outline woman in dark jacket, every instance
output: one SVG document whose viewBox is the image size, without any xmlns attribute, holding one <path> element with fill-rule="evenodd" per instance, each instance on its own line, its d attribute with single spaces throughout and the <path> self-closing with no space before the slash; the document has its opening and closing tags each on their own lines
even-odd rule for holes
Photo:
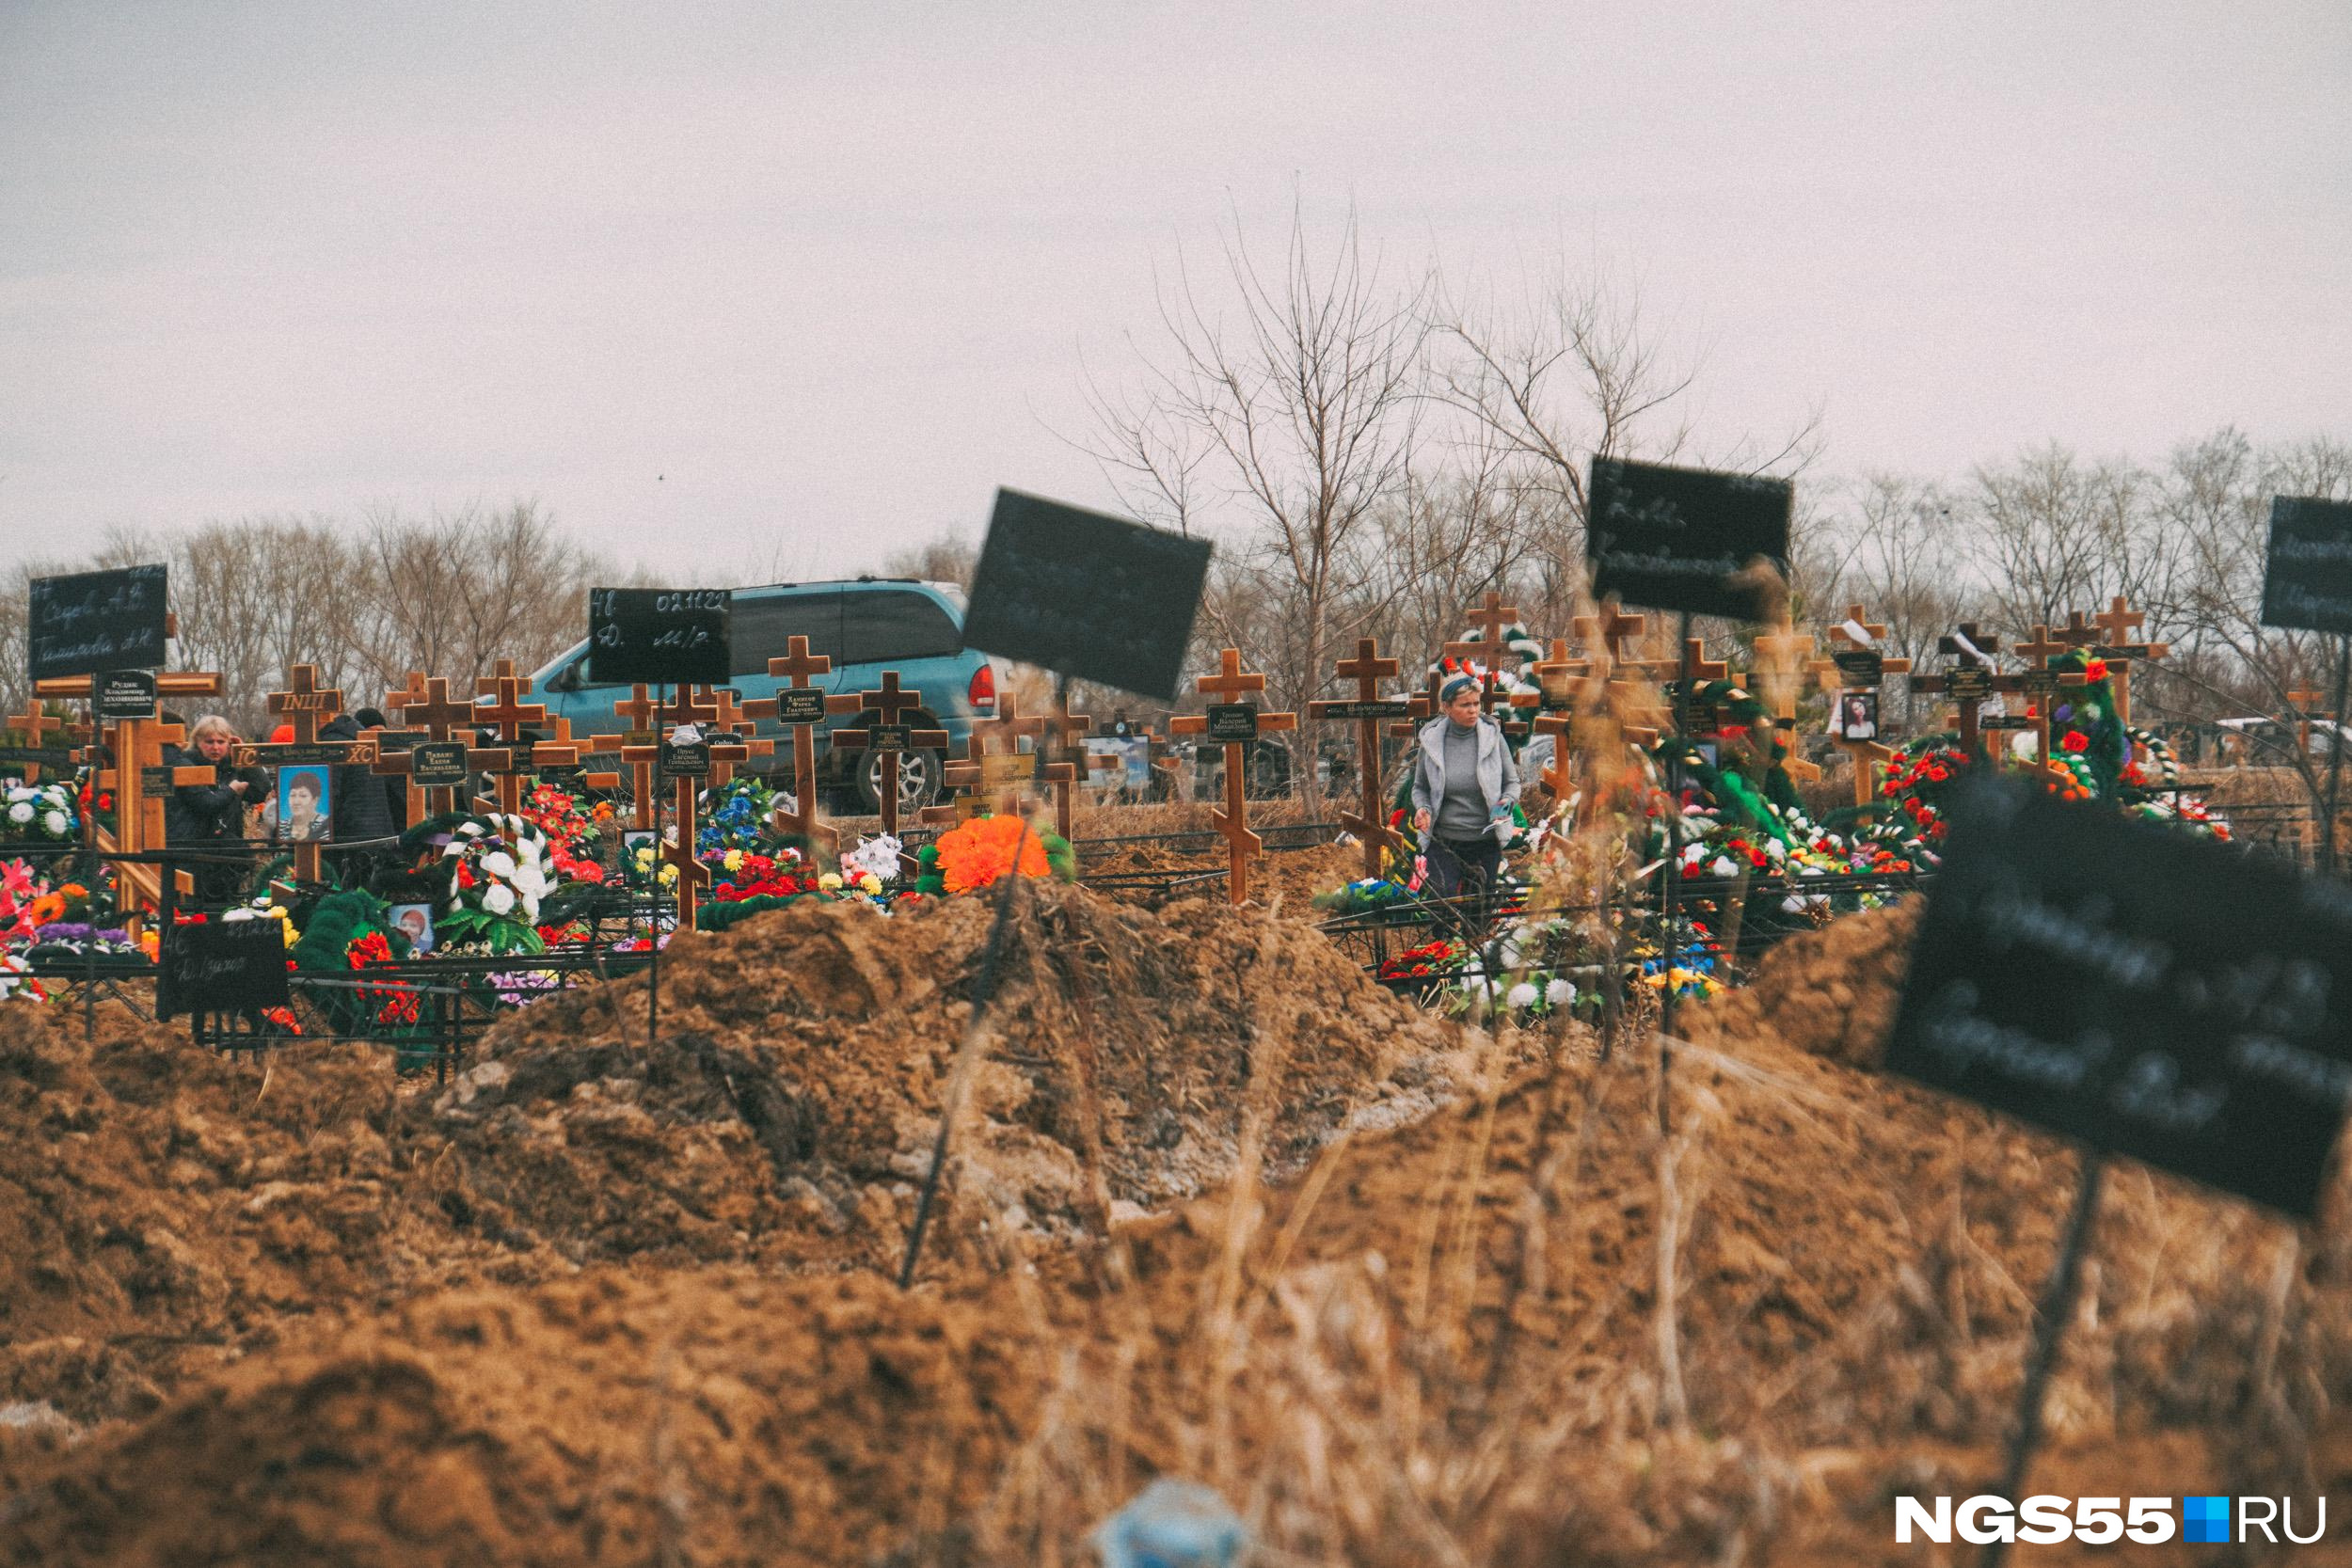
<svg viewBox="0 0 2352 1568">
<path fill-rule="evenodd" d="M 366 764 L 352 763 L 336 767 L 332 794 L 332 840 L 339 845 L 349 846 L 395 837 L 398 832 L 389 809 L 382 779 Z M 363 879 L 389 847 L 378 843 L 372 847 L 354 849 L 342 857 L 346 876 L 355 880 Z M 362 738 L 358 720 L 348 713 L 340 715 L 318 732 L 323 740 L 351 742 Z"/>
<path fill-rule="evenodd" d="M 227 719 L 211 714 L 197 721 L 188 750 L 169 752 L 167 765 L 215 768 L 214 784 L 176 785 L 164 801 L 167 847 L 215 850 L 244 846 L 246 838 L 246 811 L 268 794 L 268 775 L 259 768 L 231 771 L 227 761 L 237 737 Z M 200 864 L 192 868 L 199 902 L 214 904 L 233 901 L 245 879 L 245 867 L 231 863 Z"/>
</svg>

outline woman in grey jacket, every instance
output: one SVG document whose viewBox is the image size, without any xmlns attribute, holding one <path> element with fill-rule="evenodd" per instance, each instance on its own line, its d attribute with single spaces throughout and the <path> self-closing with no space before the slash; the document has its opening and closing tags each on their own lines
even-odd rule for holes
<svg viewBox="0 0 2352 1568">
<path fill-rule="evenodd" d="M 1440 686 L 1441 713 L 1419 731 L 1412 787 L 1415 830 L 1424 837 L 1430 893 L 1447 897 L 1492 887 L 1499 876 L 1502 847 L 1497 823 L 1507 818 L 1519 790 L 1518 774 L 1500 726 L 1482 711 L 1478 682 L 1472 674 L 1457 672 Z"/>
</svg>

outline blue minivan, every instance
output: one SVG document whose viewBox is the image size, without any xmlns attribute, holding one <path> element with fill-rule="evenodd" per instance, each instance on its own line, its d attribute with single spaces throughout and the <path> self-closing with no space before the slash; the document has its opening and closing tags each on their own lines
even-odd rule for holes
<svg viewBox="0 0 2352 1568">
<path fill-rule="evenodd" d="M 957 586 L 914 579 L 862 577 L 852 579 L 734 589 L 730 621 L 734 678 L 727 684 L 745 701 L 770 698 L 787 681 L 768 673 L 769 659 L 786 657 L 788 637 L 805 636 L 810 651 L 832 658 L 831 674 L 814 677 L 814 684 L 834 694 L 877 690 L 884 669 L 898 671 L 901 689 L 918 693 L 922 704 L 899 720 L 916 728 L 946 730 L 952 749 L 961 748 L 975 717 L 993 717 L 996 697 L 994 671 L 986 656 L 963 647 L 964 595 Z M 590 684 L 586 678 L 587 643 L 584 640 L 533 673 L 534 700 L 570 722 L 574 736 L 613 733 L 621 725 L 613 707 L 630 695 L 625 686 Z M 881 763 L 875 754 L 824 748 L 818 761 L 820 788 L 854 795 L 858 808 L 871 813 L 879 808 Z M 902 811 L 927 803 L 939 794 L 943 754 L 922 750 L 900 754 L 899 791 Z M 871 710 L 831 717 L 824 727 L 861 727 L 879 719 Z M 755 729 L 762 737 L 782 737 L 784 725 L 762 719 Z M 755 765 L 789 773 L 788 753 Z"/>
</svg>

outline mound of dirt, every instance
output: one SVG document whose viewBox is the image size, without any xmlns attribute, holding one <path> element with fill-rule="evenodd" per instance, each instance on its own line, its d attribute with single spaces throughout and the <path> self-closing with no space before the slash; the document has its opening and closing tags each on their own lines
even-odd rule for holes
<svg viewBox="0 0 2352 1568">
<path fill-rule="evenodd" d="M 1703 1038 L 1746 1038 L 1762 1032 L 1813 1053 L 1857 1066 L 1875 1066 L 1881 1059 L 1893 1023 L 1911 942 L 1926 907 L 1922 898 L 1912 896 L 1887 908 L 1840 918 L 1820 929 L 1798 933 L 1774 944 L 1761 958 L 1749 984 L 1688 1015 L 1693 1036 Z"/>
<path fill-rule="evenodd" d="M 581 1262 L 639 1255 L 661 1260 L 892 1264 L 902 1243 L 993 915 L 989 901 L 959 898 L 882 918 L 861 906 L 803 903 L 674 945 L 662 967 L 659 1042 L 644 1043 L 644 981 L 564 996 L 521 1011 L 485 1038 L 480 1059 L 434 1107 L 462 1164 L 464 1193 L 483 1225 L 531 1233 Z M 1374 1094 L 1415 1091 L 1458 1069 L 1466 1036 L 1388 996 L 1311 929 L 1196 899 L 1147 913 L 1077 889 L 1039 888 L 1009 927 L 987 1024 L 990 1043 L 961 1127 L 943 1257 L 987 1254 L 992 1231 L 1102 1232 L 1115 1208 L 1158 1206 L 1219 1181 L 1232 1170 L 1253 1060 L 1271 1051 L 1280 1066 L 1257 1085 L 1270 1114 L 1269 1162 L 1286 1169 L 1307 1157 Z"/>
<path fill-rule="evenodd" d="M 447 1087 L 396 1081 L 381 1053 L 296 1045 L 257 1066 L 194 1048 L 180 1032 L 109 1012 L 93 1048 L 69 1021 L 29 1005 L 0 1007 L 0 1410 L 25 1405 L 24 1420 L 0 1423 L 0 1458 L 54 1446 L 56 1429 L 145 1415 L 173 1391 L 316 1315 L 368 1314 L 431 1289 L 558 1278 L 602 1260 L 897 1269 L 986 934 L 988 908 L 959 899 L 890 919 L 853 907 L 803 905 L 677 944 L 664 962 L 660 1039 L 646 1046 L 643 981 L 540 1003 L 492 1031 L 474 1064 Z M 1272 1051 L 1282 1065 L 1263 1081 L 1275 1164 L 1295 1165 L 1369 1100 L 1433 1104 L 1453 1084 L 1464 1033 L 1395 1004 L 1309 929 L 1198 902 L 1156 915 L 1052 889 L 1010 929 L 997 1009 L 928 1258 L 934 1270 L 993 1260 L 1044 1232 L 1102 1234 L 1110 1218 L 1201 1190 L 1231 1171 L 1251 1061 Z"/>
</svg>

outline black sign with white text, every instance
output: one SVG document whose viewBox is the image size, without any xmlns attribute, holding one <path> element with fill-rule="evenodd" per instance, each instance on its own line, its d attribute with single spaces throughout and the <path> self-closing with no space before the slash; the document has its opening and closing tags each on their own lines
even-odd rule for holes
<svg viewBox="0 0 2352 1568">
<path fill-rule="evenodd" d="M 2010 785 L 1984 785 L 1953 802 L 1944 861 L 1915 940 L 1885 1064 L 1888 1069 L 2062 1133 L 2306 1218 L 2312 1217 L 2352 1086 L 2352 885 L 2304 875 L 2289 865 Z"/>
<path fill-rule="evenodd" d="M 1166 700 L 1175 695 L 1211 554 L 1210 543 L 1000 488 L 974 581 L 963 636 L 968 646 L 1079 678 Z"/>
<path fill-rule="evenodd" d="M 1773 579 L 1787 575 L 1793 487 L 1786 481 L 1597 458 L 1591 463 L 1588 552 L 1595 598 L 1615 595 L 1627 604 L 1745 620 L 1764 619 Z"/>
<path fill-rule="evenodd" d="M 156 673 L 151 670 L 118 670 L 103 673 L 96 677 L 98 717 L 103 721 L 144 720 L 156 718 L 159 701 Z"/>
<path fill-rule="evenodd" d="M 160 563 L 121 569 L 33 579 L 30 589 L 28 638 L 30 676 L 34 681 L 125 670 L 160 668 L 167 660 L 167 568 Z"/>
<path fill-rule="evenodd" d="M 685 590 L 594 588 L 589 591 L 588 679 L 598 684 L 645 683 L 651 685 L 723 684 L 731 675 L 729 619 L 732 594 L 724 590 Z"/>
<path fill-rule="evenodd" d="M 183 1013 L 257 1011 L 288 1005 L 285 927 L 275 917 L 235 921 L 213 920 L 196 924 L 175 924 L 165 928 L 159 950 L 157 1012 L 165 1018 Z"/>
<path fill-rule="evenodd" d="M 1254 740 L 1258 735 L 1259 708 L 1249 704 L 1210 705 L 1206 709 L 1206 735 L 1213 742 L 1246 742 Z"/>
<path fill-rule="evenodd" d="M 409 782 L 421 788 L 445 788 L 464 785 L 469 774 L 468 745 L 462 741 L 425 741 L 414 743 L 409 752 Z"/>
<path fill-rule="evenodd" d="M 2261 615 L 2262 625 L 2335 634 L 2352 633 L 2352 501 L 2280 496 L 2274 497 Z"/>
</svg>

